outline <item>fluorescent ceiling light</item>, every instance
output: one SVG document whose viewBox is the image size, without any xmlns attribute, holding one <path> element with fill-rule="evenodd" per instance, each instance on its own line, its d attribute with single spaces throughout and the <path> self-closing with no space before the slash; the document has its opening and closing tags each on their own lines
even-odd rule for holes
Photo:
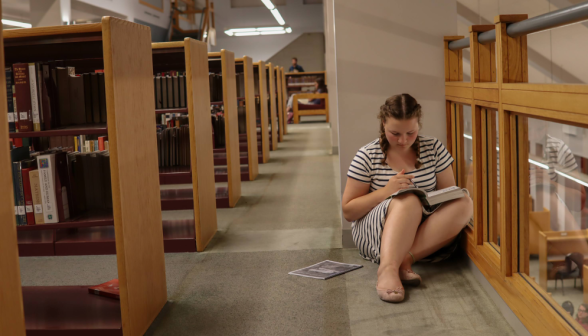
<svg viewBox="0 0 588 336">
<path fill-rule="evenodd" d="M 230 29 L 231 31 L 235 33 L 238 32 L 251 32 L 256 31 L 256 28 L 233 28 L 235 29 Z"/>
<path fill-rule="evenodd" d="M 284 30 L 288 33 L 291 33 L 292 32 L 292 28 L 290 27 L 289 27 Z"/>
<path fill-rule="evenodd" d="M 272 0 L 262 0 L 262 1 L 266 7 L 270 10 L 273 10 L 275 7 L 271 1 Z"/>
<path fill-rule="evenodd" d="M 242 32 L 240 33 L 236 33 L 233 35 L 238 36 L 249 36 L 260 35 L 260 32 Z"/>
<path fill-rule="evenodd" d="M 2 19 L 2 24 L 19 27 L 26 28 L 30 28 L 33 26 L 30 24 L 21 22 L 10 20 Z"/>
<path fill-rule="evenodd" d="M 257 31 L 280 31 L 284 30 L 284 27 L 259 27 L 261 28 L 256 28 Z"/>
<path fill-rule="evenodd" d="M 271 12 L 277 21 L 280 25 L 284 25 L 285 23 L 284 19 L 283 19 L 278 10 L 278 9 L 275 8 L 271 10 Z"/>
<path fill-rule="evenodd" d="M 283 30 L 281 31 L 267 31 L 261 32 L 261 35 L 271 35 L 279 34 L 283 34 L 287 33 Z"/>
<path fill-rule="evenodd" d="M 233 31 L 229 30 L 226 30 L 225 33 L 226 34 L 229 36 L 233 36 L 234 35 Z"/>
</svg>

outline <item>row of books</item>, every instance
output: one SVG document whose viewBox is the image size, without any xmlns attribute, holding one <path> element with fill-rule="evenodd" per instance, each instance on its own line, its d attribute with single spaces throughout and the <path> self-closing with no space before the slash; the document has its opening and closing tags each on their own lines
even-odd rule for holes
<svg viewBox="0 0 588 336">
<path fill-rule="evenodd" d="M 93 73 L 75 74 L 75 67 L 65 66 L 64 61 L 51 61 L 49 62 L 25 63 L 16 63 L 9 67 L 5 68 L 9 127 L 9 132 L 25 132 L 47 130 L 65 126 L 92 123 L 106 123 L 106 109 L 105 82 L 103 70 L 97 70 Z"/>
<path fill-rule="evenodd" d="M 27 146 L 12 148 L 11 153 L 14 197 L 15 201 L 15 213 L 17 225 L 29 225 L 55 223 L 63 221 L 88 211 L 112 209 L 112 200 L 109 155 L 108 151 L 93 151 L 87 152 L 69 151 L 69 149 L 57 148 L 40 152 L 30 152 Z"/>
<path fill-rule="evenodd" d="M 320 78 L 324 78 L 324 76 L 322 75 L 303 75 L 301 76 L 288 76 L 287 83 L 290 84 L 304 84 L 313 85 L 316 80 Z"/>
<path fill-rule="evenodd" d="M 176 127 L 158 127 L 157 132 L 158 155 L 159 167 L 188 166 L 190 165 L 190 142 L 188 125 L 184 124 Z"/>
<path fill-rule="evenodd" d="M 167 73 L 158 73 L 154 78 L 155 99 L 156 109 L 183 108 L 187 106 L 187 88 L 185 72 L 181 73 L 176 71 L 171 71 Z"/>
</svg>

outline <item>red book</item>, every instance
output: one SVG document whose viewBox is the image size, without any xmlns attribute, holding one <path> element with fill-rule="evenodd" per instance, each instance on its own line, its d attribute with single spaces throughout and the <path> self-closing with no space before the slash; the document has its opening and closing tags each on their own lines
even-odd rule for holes
<svg viewBox="0 0 588 336">
<path fill-rule="evenodd" d="M 31 167 L 29 168 L 22 168 L 23 192 L 24 190 L 25 207 L 26 211 L 27 225 L 35 225 L 34 207 L 33 203 L 31 187 L 30 183 L 29 172 L 38 168 L 34 167 Z"/>
<path fill-rule="evenodd" d="M 33 131 L 32 109 L 31 104 L 31 98 L 29 78 L 28 63 L 17 63 L 13 65 L 13 69 L 15 88 L 16 105 L 15 108 L 18 118 L 18 132 L 26 132 Z"/>
<path fill-rule="evenodd" d="M 95 73 L 104 73 L 104 70 L 102 69 L 99 69 L 95 70 Z"/>
<path fill-rule="evenodd" d="M 105 138 L 104 136 L 100 136 L 102 137 L 98 137 L 98 149 L 101 151 L 105 150 L 104 144 Z"/>
<path fill-rule="evenodd" d="M 89 293 L 115 299 L 120 299 L 119 283 L 118 279 L 114 279 L 105 283 L 95 286 L 89 287 L 88 289 Z"/>
</svg>

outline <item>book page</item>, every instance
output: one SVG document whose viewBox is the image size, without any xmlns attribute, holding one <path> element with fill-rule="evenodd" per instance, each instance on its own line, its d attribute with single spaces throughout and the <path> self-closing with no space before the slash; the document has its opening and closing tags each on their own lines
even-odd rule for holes
<svg viewBox="0 0 588 336">
<path fill-rule="evenodd" d="M 427 193 L 427 197 L 432 197 L 452 191 L 461 189 L 460 187 L 456 186 L 453 186 L 439 190 L 434 191 Z"/>
</svg>

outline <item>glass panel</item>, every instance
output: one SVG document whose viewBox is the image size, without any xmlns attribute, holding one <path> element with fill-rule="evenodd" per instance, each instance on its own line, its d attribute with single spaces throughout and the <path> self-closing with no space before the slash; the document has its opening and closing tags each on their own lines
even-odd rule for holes
<svg viewBox="0 0 588 336">
<path fill-rule="evenodd" d="M 499 131 L 498 113 L 494 110 L 485 109 L 481 112 L 485 113 L 486 119 L 485 125 L 486 129 L 485 135 L 487 151 L 486 162 L 486 205 L 486 222 L 487 224 L 485 238 L 496 251 L 500 252 L 500 166 Z"/>
<path fill-rule="evenodd" d="M 474 194 L 473 186 L 474 182 L 473 159 L 472 129 L 472 111 L 471 106 L 465 105 L 463 107 L 462 122 L 463 120 L 463 136 L 464 138 L 463 143 L 464 149 L 463 149 L 465 164 L 465 181 L 460 182 L 460 187 L 465 188 L 469 191 L 471 198 Z M 473 220 L 470 220 L 469 225 L 473 227 Z"/>
<path fill-rule="evenodd" d="M 588 211 L 586 201 L 586 189 L 588 185 L 588 132 L 583 128 L 530 118 L 528 120 L 530 202 L 529 207 L 529 230 L 530 276 L 544 289 L 549 292 L 554 300 L 572 313 L 574 318 L 578 317 L 579 310 L 587 310 L 588 306 L 579 307 L 584 303 L 582 283 L 583 267 L 588 251 L 586 223 L 588 218 Z M 588 326 L 588 313 L 579 313 L 584 325 Z"/>
</svg>

